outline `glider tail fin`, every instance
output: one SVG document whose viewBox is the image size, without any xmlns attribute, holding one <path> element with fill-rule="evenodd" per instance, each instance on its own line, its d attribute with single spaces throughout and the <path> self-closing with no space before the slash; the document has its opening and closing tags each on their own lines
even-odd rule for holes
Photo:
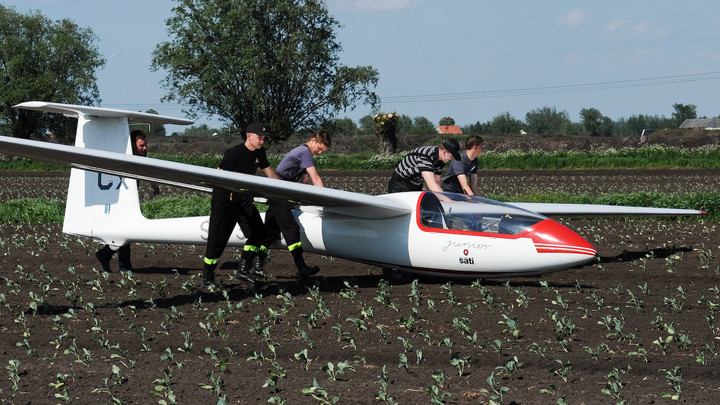
<svg viewBox="0 0 720 405">
<path fill-rule="evenodd" d="M 72 234 L 92 237 L 111 246 L 121 246 L 127 242 L 128 228 L 145 219 L 141 212 L 136 180 L 119 176 L 73 168 L 70 176 L 63 231 Z M 79 114 L 75 146 L 85 148 L 131 154 L 131 149 L 127 117 L 102 117 Z"/>
<path fill-rule="evenodd" d="M 143 221 L 147 221 L 141 213 L 136 180 L 106 173 L 94 172 L 73 168 L 71 172 L 63 230 L 64 232 L 81 236 L 91 237 L 113 246 L 120 246 L 132 240 L 132 234 L 137 235 L 137 229 L 143 225 Z M 75 146 L 82 148 L 128 154 L 132 153 L 130 142 L 129 122 L 188 125 L 194 121 L 154 114 L 100 107 L 86 106 L 35 101 L 28 101 L 12 107 L 17 108 L 60 114 L 78 119 Z"/>
</svg>

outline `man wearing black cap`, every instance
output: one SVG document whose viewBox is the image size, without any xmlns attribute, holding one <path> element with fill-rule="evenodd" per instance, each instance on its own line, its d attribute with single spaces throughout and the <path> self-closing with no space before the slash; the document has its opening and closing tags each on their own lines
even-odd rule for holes
<svg viewBox="0 0 720 405">
<path fill-rule="evenodd" d="M 203 267 L 203 287 L 211 290 L 215 288 L 214 277 L 214 270 L 236 224 L 238 224 L 247 240 L 244 246 L 239 265 L 234 277 L 240 280 L 254 282 L 251 273 L 253 259 L 265 237 L 264 225 L 257 209 L 253 203 L 253 197 L 218 187 L 213 190 L 206 248 Z M 266 177 L 278 179 L 279 177 L 269 163 L 263 145 L 266 137 L 269 133 L 265 126 L 260 122 L 252 122 L 246 129 L 246 138 L 245 142 L 226 150 L 218 169 L 248 174 L 255 174 L 258 168 L 262 170 Z"/>
<path fill-rule="evenodd" d="M 460 149 L 459 143 L 455 139 L 449 138 L 443 141 L 440 146 L 424 146 L 413 149 L 399 162 L 394 171 L 388 185 L 388 193 L 411 191 L 421 191 L 423 179 L 430 191 L 443 192 L 440 183 L 441 175 L 446 163 L 453 159 L 457 161 L 461 159 L 459 151 Z"/>
</svg>

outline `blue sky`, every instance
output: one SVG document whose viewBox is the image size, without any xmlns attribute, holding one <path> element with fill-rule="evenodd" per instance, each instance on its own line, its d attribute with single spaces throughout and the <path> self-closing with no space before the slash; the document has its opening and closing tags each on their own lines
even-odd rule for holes
<svg viewBox="0 0 720 405">
<path fill-rule="evenodd" d="M 720 116 L 720 8 L 711 0 L 687 2 L 657 0 L 644 2 L 607 0 L 600 2 L 556 1 L 410 0 L 331 0 L 327 3 L 331 14 L 344 26 L 336 31 L 343 48 L 342 63 L 349 66 L 370 65 L 379 71 L 380 83 L 375 90 L 383 101 L 382 111 L 393 111 L 413 117 L 424 116 L 436 124 L 441 117 L 450 116 L 461 126 L 488 121 L 505 111 L 521 120 L 533 109 L 549 106 L 568 113 L 572 121 L 579 121 L 579 110 L 594 107 L 613 120 L 639 114 L 671 116 L 673 103 L 696 104 L 698 116 Z M 4 6 L 14 6 L 19 13 L 37 9 L 50 19 L 69 18 L 95 32 L 101 52 L 108 62 L 98 74 L 98 83 L 103 106 L 136 110 L 152 108 L 165 115 L 185 117 L 182 106 L 163 104 L 159 101 L 166 92 L 160 85 L 164 73 L 150 71 L 151 53 L 157 44 L 168 39 L 164 24 L 176 2 L 169 0 L 2 0 Z M 362 105 L 342 115 L 357 120 L 371 111 Z M 213 117 L 202 117 L 198 121 L 218 128 L 222 123 Z M 180 129 L 169 126 L 168 131 Z"/>
</svg>

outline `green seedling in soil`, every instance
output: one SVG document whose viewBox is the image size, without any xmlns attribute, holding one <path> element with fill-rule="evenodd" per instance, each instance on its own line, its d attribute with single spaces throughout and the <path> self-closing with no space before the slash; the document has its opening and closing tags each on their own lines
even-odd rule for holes
<svg viewBox="0 0 720 405">
<path fill-rule="evenodd" d="M 349 361 L 345 360 L 347 361 L 338 362 L 335 366 L 332 362 L 328 362 L 322 369 L 328 376 L 329 381 L 336 381 L 339 375 L 345 374 L 345 370 L 355 371 L 353 367 L 349 363 Z"/>
<path fill-rule="evenodd" d="M 626 370 L 625 369 L 614 367 L 612 372 L 607 375 L 607 380 L 606 387 L 601 390 L 602 394 L 611 396 L 616 399 L 620 397 L 620 390 L 624 385 L 621 377 L 632 369 L 629 364 Z"/>
<path fill-rule="evenodd" d="M 568 362 L 564 362 L 560 359 L 556 359 L 555 362 L 559 363 L 559 367 L 551 369 L 552 373 L 558 376 L 566 383 L 568 378 L 569 373 L 573 370 L 573 365 L 570 358 L 566 361 Z"/>
<path fill-rule="evenodd" d="M 471 356 L 460 357 L 459 353 L 456 352 L 451 355 L 450 360 L 450 364 L 458 370 L 459 376 L 463 376 L 466 367 L 469 367 L 471 363 Z"/>
<path fill-rule="evenodd" d="M 681 385 L 683 381 L 682 374 L 682 366 L 678 365 L 672 369 L 660 369 L 659 371 L 664 372 L 666 378 L 673 391 L 672 393 L 663 393 L 662 396 L 664 398 L 668 398 L 674 400 L 679 400 L 681 396 Z"/>
<path fill-rule="evenodd" d="M 378 399 L 388 404 L 396 404 L 394 397 L 390 396 L 387 390 L 389 381 L 388 374 L 386 369 L 386 365 L 383 365 L 381 373 L 378 377 L 378 384 L 380 385 L 380 389 L 376 395 L 377 399 Z"/>
<path fill-rule="evenodd" d="M 430 394 L 430 404 L 441 404 L 445 403 L 445 398 L 452 396 L 447 392 L 441 392 L 441 388 L 443 388 L 445 384 L 444 372 L 440 371 L 437 371 L 432 374 L 432 376 L 435 381 L 439 386 L 432 384 L 426 388 L 426 393 Z"/>
<path fill-rule="evenodd" d="M 494 370 L 490 375 L 486 380 L 486 381 L 490 387 L 490 390 L 483 388 L 480 391 L 484 393 L 490 393 L 490 404 L 503 404 L 503 398 L 505 394 L 510 388 L 502 386 L 496 381 Z"/>
<path fill-rule="evenodd" d="M 518 338 L 520 334 L 520 331 L 518 327 L 518 321 L 516 317 L 511 318 L 505 314 L 501 314 L 504 320 L 497 322 L 507 327 L 502 332 L 509 332 L 513 337 Z"/>
<path fill-rule="evenodd" d="M 317 401 L 323 404 L 335 404 L 340 402 L 340 399 L 337 397 L 329 398 L 328 392 L 321 386 L 320 386 L 315 378 L 313 378 L 313 383 L 312 387 L 303 388 L 301 392 L 305 395 L 309 395 Z"/>
</svg>

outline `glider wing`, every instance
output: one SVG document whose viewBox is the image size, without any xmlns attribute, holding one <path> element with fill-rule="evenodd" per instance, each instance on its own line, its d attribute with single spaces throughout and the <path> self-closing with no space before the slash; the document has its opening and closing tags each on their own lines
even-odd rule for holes
<svg viewBox="0 0 720 405">
<path fill-rule="evenodd" d="M 261 176 L 243 174 L 181 163 L 106 151 L 0 136 L 0 143 L 3 153 L 67 165 L 74 168 L 191 188 L 209 192 L 214 187 L 220 187 L 236 192 L 244 192 L 253 196 L 276 200 L 288 201 L 301 204 L 322 206 L 323 211 L 360 217 L 379 218 L 386 218 L 408 214 L 413 208 L 405 206 L 398 200 L 384 196 L 374 196 L 351 192 L 268 178 Z"/>
</svg>

